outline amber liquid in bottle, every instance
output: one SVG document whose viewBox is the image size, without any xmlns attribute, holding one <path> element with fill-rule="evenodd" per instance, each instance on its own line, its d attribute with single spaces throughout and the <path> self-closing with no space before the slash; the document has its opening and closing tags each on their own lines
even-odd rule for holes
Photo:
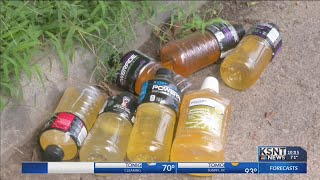
<svg viewBox="0 0 320 180">
<path fill-rule="evenodd" d="M 160 64 L 154 61 L 152 61 L 146 65 L 143 69 L 141 69 L 140 73 L 136 81 L 135 88 L 135 93 L 139 95 L 141 91 L 142 84 L 149 80 L 153 79 L 156 73 L 156 72 L 161 66 Z"/>
<path fill-rule="evenodd" d="M 130 137 L 127 151 L 127 155 L 130 161 L 135 162 L 153 162 L 168 161 L 173 137 L 174 128 L 176 120 L 176 113 L 171 109 L 160 104 L 156 103 L 144 103 L 138 107 L 134 126 Z"/>
<path fill-rule="evenodd" d="M 119 162 L 124 161 L 128 144 L 129 138 L 132 128 L 132 123 L 131 121 L 137 107 L 137 102 L 135 97 L 132 93 L 124 92 L 116 96 L 113 96 L 108 99 L 103 111 L 99 116 L 88 136 L 85 140 L 82 147 L 81 147 L 79 156 L 81 161 L 98 162 Z"/>
<path fill-rule="evenodd" d="M 98 118 L 97 121 L 89 134 L 80 150 L 79 156 L 81 161 L 96 162 L 119 162 L 123 161 L 126 155 L 126 151 L 130 134 L 132 129 L 132 124 L 126 119 L 113 112 L 102 113 Z"/>
<path fill-rule="evenodd" d="M 104 94 L 97 89 L 91 86 L 79 86 L 77 87 L 71 87 L 67 88 L 62 97 L 55 111 L 55 114 L 60 113 L 67 113 L 76 116 L 81 119 L 84 124 L 86 132 L 82 135 L 85 135 L 91 129 L 104 102 L 106 98 L 105 94 Z M 40 144 L 42 149 L 46 152 L 47 147 L 51 145 L 57 146 L 59 150 L 63 155 L 61 160 L 60 158 L 54 159 L 49 159 L 55 161 L 66 160 L 70 160 L 76 157 L 78 153 L 78 147 L 74 139 L 67 133 L 63 131 L 58 129 L 50 128 L 43 132 L 40 137 Z"/>
<path fill-rule="evenodd" d="M 265 23 L 263 24 L 259 24 L 250 29 L 247 35 L 242 39 L 238 45 L 225 59 L 221 65 L 220 69 L 220 73 L 223 80 L 228 86 L 237 90 L 245 90 L 254 85 L 257 81 L 268 65 L 277 53 L 280 48 L 282 44 L 282 39 L 280 35 L 279 28 L 275 24 L 271 23 Z"/>
<path fill-rule="evenodd" d="M 217 61 L 220 57 L 220 50 L 219 43 L 213 34 L 208 31 L 203 32 L 196 32 L 189 35 L 182 39 L 169 42 L 161 49 L 161 61 L 164 67 L 168 68 L 185 77 L 189 76 L 195 72 Z"/>
<path fill-rule="evenodd" d="M 132 50 L 122 57 L 121 64 L 122 64 L 120 69 L 118 72 L 118 76 L 116 82 L 118 85 L 138 95 L 140 94 L 142 86 L 146 81 L 153 79 L 155 75 L 157 70 L 164 66 L 162 65 L 138 50 Z M 181 92 L 184 93 L 190 90 L 192 83 L 187 79 L 178 74 L 173 72 L 174 76 L 173 80 L 178 86 Z"/>
<path fill-rule="evenodd" d="M 258 36 L 252 35 L 248 35 L 242 39 L 237 47 L 226 57 L 221 66 L 220 70 L 221 76 L 225 83 L 229 86 L 237 90 L 244 90 L 254 85 L 259 78 L 270 62 L 272 58 L 272 50 L 270 46 L 266 40 Z"/>
<path fill-rule="evenodd" d="M 170 160 L 173 162 L 224 162 L 225 145 L 227 133 L 227 129 L 230 117 L 231 110 L 230 101 L 220 96 L 214 89 L 218 89 L 209 87 L 219 82 L 215 79 L 214 82 L 207 81 L 209 84 L 202 86 L 201 90 L 191 91 L 184 95 L 180 108 L 180 115 L 176 135 L 172 146 Z M 211 174 L 192 174 L 199 176 L 208 176 Z M 213 77 L 209 77 L 206 80 Z"/>
<path fill-rule="evenodd" d="M 177 115 L 178 107 L 180 103 L 180 95 L 177 86 L 172 81 L 173 73 L 166 69 L 160 68 L 156 73 L 154 80 L 146 81 L 143 91 L 140 95 L 140 104 L 137 110 L 133 128 L 129 140 L 127 155 L 129 160 L 135 162 L 151 162 L 168 161 L 170 153 L 173 138 L 173 134 Z M 170 89 L 172 93 L 176 91 L 176 95 L 169 94 L 164 91 L 164 89 Z M 171 109 L 172 105 L 175 109 Z"/>
<path fill-rule="evenodd" d="M 158 69 L 163 67 L 162 65 L 156 62 L 150 62 L 149 65 L 148 63 L 144 69 L 143 68 L 136 82 L 135 88 L 135 92 L 138 94 L 140 94 L 142 85 L 147 81 L 153 79 Z M 173 81 L 176 83 L 180 90 L 182 94 L 183 94 L 191 89 L 192 83 L 186 78 L 178 74 L 173 72 L 174 74 Z"/>
<path fill-rule="evenodd" d="M 191 34 L 181 39 L 172 41 L 163 46 L 160 53 L 161 62 L 166 68 L 170 69 L 179 74 L 185 77 L 189 76 L 195 72 L 212 64 L 221 58 L 224 58 L 227 53 L 237 45 L 239 41 L 245 33 L 243 27 L 240 25 L 232 25 L 227 21 L 220 18 L 217 18 L 212 21 L 212 24 L 206 27 L 205 31 L 198 31 Z"/>
</svg>

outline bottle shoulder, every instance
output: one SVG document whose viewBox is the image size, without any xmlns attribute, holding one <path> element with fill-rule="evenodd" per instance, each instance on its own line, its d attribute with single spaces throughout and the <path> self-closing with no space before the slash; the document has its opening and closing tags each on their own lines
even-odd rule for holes
<svg viewBox="0 0 320 180">
<path fill-rule="evenodd" d="M 140 75 L 142 72 L 146 72 L 150 73 L 152 71 L 154 75 L 155 73 L 161 66 L 161 64 L 153 60 L 152 60 L 143 67 L 142 68 L 140 71 Z"/>
<path fill-rule="evenodd" d="M 145 102 L 147 103 L 143 103 L 138 106 L 137 111 L 139 111 L 141 109 L 146 109 L 152 111 L 163 111 L 170 112 L 172 114 L 176 114 L 176 112 L 169 107 L 165 105 L 159 103 L 151 102 Z"/>
<path fill-rule="evenodd" d="M 199 89 L 201 90 L 194 90 L 187 92 L 184 96 L 182 101 L 191 101 L 192 99 L 205 98 L 212 99 L 221 103 L 225 105 L 225 106 L 229 106 L 231 102 L 230 100 L 222 96 L 218 93 L 212 90 L 208 89 L 202 89 L 204 90 Z"/>
<path fill-rule="evenodd" d="M 258 43 L 262 44 L 266 47 L 272 48 L 271 47 L 271 46 L 268 41 L 264 38 L 257 35 L 249 34 L 251 35 L 247 35 L 240 41 L 244 42 L 251 41 L 256 41 Z"/>
<path fill-rule="evenodd" d="M 103 112 L 105 113 L 101 113 L 98 117 L 99 120 L 102 121 L 106 121 L 111 119 L 114 120 L 122 122 L 126 122 L 130 123 L 130 120 L 125 118 L 118 113 L 112 112 Z"/>
</svg>

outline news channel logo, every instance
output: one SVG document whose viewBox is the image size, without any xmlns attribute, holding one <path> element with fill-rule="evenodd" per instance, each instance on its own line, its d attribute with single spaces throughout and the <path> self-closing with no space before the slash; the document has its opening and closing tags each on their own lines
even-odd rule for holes
<svg viewBox="0 0 320 180">
<path fill-rule="evenodd" d="M 287 161 L 306 162 L 307 160 L 307 151 L 301 147 L 299 146 L 258 146 L 258 161 L 280 162 Z"/>
<path fill-rule="evenodd" d="M 286 161 L 287 159 L 286 160 L 287 151 L 287 147 L 281 146 L 259 146 L 258 149 L 259 161 Z"/>
</svg>

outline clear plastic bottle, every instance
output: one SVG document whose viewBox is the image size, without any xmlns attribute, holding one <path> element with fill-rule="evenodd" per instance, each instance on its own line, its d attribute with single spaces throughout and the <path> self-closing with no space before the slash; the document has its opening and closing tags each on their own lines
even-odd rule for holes
<svg viewBox="0 0 320 180">
<path fill-rule="evenodd" d="M 97 162 L 120 162 L 125 160 L 127 147 L 129 138 L 132 128 L 132 119 L 135 111 L 137 107 L 137 101 L 135 97 L 132 93 L 124 92 L 117 96 L 113 96 L 109 98 L 103 112 L 99 115 L 97 120 L 92 129 L 85 140 L 81 148 L 79 153 L 80 161 Z"/>
<path fill-rule="evenodd" d="M 44 151 L 43 155 L 45 160 L 49 161 L 53 161 L 70 160 L 76 157 L 79 149 L 88 133 L 92 127 L 96 119 L 99 112 L 103 105 L 106 98 L 106 95 L 96 88 L 92 86 L 84 85 L 79 85 L 77 86 L 72 86 L 66 89 L 55 111 L 55 115 L 51 117 L 49 121 L 46 125 L 40 137 L 40 143 L 41 147 Z"/>
<path fill-rule="evenodd" d="M 181 39 L 172 41 L 168 43 L 162 47 L 161 52 L 161 63 L 166 67 L 185 77 L 189 76 L 195 72 L 209 65 L 214 63 L 221 58 L 225 57 L 227 52 L 235 47 L 244 34 L 245 32 L 241 25 L 232 25 L 228 22 L 219 18 L 214 20 L 212 25 L 208 26 L 204 32 L 195 32 Z"/>
<path fill-rule="evenodd" d="M 239 90 L 243 90 L 247 89 L 255 84 L 263 72 L 279 50 L 282 44 L 282 40 L 280 36 L 279 29 L 275 24 L 271 23 L 267 23 L 263 24 L 259 24 L 250 29 L 246 36 L 241 40 L 239 44 L 225 59 L 221 65 L 220 70 L 221 76 L 225 83 L 232 88 Z"/>
<path fill-rule="evenodd" d="M 121 60 L 121 66 L 117 76 L 116 83 L 121 87 L 139 95 L 140 94 L 142 85 L 147 81 L 152 79 L 154 77 L 157 70 L 163 66 L 157 62 L 150 57 L 141 52 L 137 50 L 133 50 L 124 55 Z M 178 74 L 174 73 L 174 81 L 178 86 L 181 92 L 183 93 L 187 91 L 191 88 L 191 82 L 187 79 Z"/>
<path fill-rule="evenodd" d="M 177 87 L 172 81 L 173 73 L 167 69 L 161 68 L 157 72 L 155 78 L 144 83 L 139 99 L 140 104 L 137 109 L 135 121 L 135 124 L 129 139 L 129 143 L 127 151 L 127 155 L 130 161 L 137 162 L 151 162 L 168 161 L 172 142 L 174 129 L 178 110 L 180 102 L 181 93 Z"/>
<path fill-rule="evenodd" d="M 219 84 L 216 78 L 212 77 L 207 77 L 204 81 L 200 90 L 191 91 L 185 94 L 181 102 L 180 113 L 176 135 L 172 146 L 170 160 L 173 162 L 224 162 L 224 146 L 226 139 L 228 123 L 230 118 L 231 108 L 230 101 L 224 98 L 219 95 Z M 207 175 L 206 173 L 201 175 Z"/>
</svg>

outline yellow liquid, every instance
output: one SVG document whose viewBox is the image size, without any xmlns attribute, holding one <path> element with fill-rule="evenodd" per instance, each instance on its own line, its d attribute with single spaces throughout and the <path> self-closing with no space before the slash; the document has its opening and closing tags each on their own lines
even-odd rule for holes
<svg viewBox="0 0 320 180">
<path fill-rule="evenodd" d="M 172 146 L 170 158 L 171 162 L 224 162 L 224 146 L 226 139 L 228 123 L 229 123 L 230 115 L 231 110 L 230 101 L 221 97 L 213 91 L 208 89 L 203 89 L 205 90 L 191 91 L 184 95 L 180 108 L 179 120 L 178 123 L 177 132 Z M 220 136 L 201 128 L 191 128 L 186 127 L 186 121 L 188 118 L 189 109 L 189 105 L 191 100 L 197 98 L 206 98 L 214 100 L 222 104 L 225 108 L 224 116 L 223 116 Z M 192 174 L 199 176 L 208 176 L 213 174 Z"/>
<path fill-rule="evenodd" d="M 54 113 L 63 112 L 67 112 L 72 113 L 81 118 L 85 125 L 88 132 L 89 132 L 96 119 L 98 114 L 104 103 L 106 96 L 97 89 L 91 86 L 83 86 L 79 87 L 71 87 L 67 88 L 58 105 Z M 40 139 L 40 144 L 42 149 L 44 150 L 50 145 L 57 145 L 61 147 L 64 152 L 64 156 L 63 160 L 70 160 L 76 157 L 78 153 L 78 148 L 76 144 L 72 138 L 67 133 L 54 129 L 50 129 L 41 134 Z"/>
<path fill-rule="evenodd" d="M 135 121 L 130 137 L 127 151 L 127 155 L 130 161 L 135 162 L 154 162 L 169 161 L 170 150 L 172 144 L 173 134 L 176 118 L 176 113 L 171 109 L 165 106 L 155 103 L 144 103 L 139 106 L 137 110 Z"/>
<path fill-rule="evenodd" d="M 130 121 L 113 112 L 108 112 L 100 115 L 99 116 L 95 124 L 86 139 L 83 145 L 80 150 L 79 156 L 81 161 L 96 162 L 119 162 L 124 161 L 128 144 L 129 137 L 132 129 L 132 125 Z"/>
<path fill-rule="evenodd" d="M 248 35 L 242 39 L 238 45 L 225 59 L 221 65 L 220 70 L 221 76 L 224 82 L 229 86 L 237 90 L 244 90 L 254 85 L 261 75 L 272 59 L 272 50 L 268 42 L 264 39 L 258 36 L 254 35 Z"/>
<path fill-rule="evenodd" d="M 63 160 L 70 160 L 74 158 L 77 154 L 78 150 L 77 146 L 75 142 L 69 135 L 64 132 L 59 130 L 52 129 L 44 132 L 40 137 L 40 144 L 43 150 L 45 150 L 49 145 L 56 144 L 60 146 L 63 150 L 64 152 L 64 156 Z"/>
</svg>

